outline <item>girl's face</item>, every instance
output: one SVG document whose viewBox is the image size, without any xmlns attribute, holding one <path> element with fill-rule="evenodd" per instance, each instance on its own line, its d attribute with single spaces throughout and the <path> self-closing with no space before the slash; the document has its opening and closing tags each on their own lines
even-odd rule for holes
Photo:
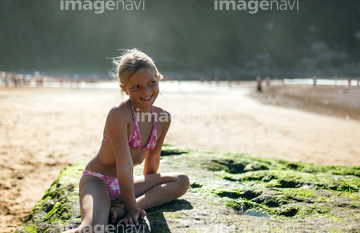
<svg viewBox="0 0 360 233">
<path fill-rule="evenodd" d="M 159 80 L 152 72 L 146 69 L 141 69 L 130 78 L 123 89 L 126 94 L 129 95 L 129 98 L 133 105 L 138 108 L 145 108 L 149 107 L 153 105 L 159 93 L 159 88 L 158 84 Z"/>
</svg>

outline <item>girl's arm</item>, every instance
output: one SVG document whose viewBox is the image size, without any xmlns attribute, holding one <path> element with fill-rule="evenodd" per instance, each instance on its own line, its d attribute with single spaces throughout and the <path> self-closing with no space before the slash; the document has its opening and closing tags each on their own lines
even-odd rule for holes
<svg viewBox="0 0 360 233">
<path fill-rule="evenodd" d="M 125 224 L 128 225 L 138 224 L 138 219 L 140 216 L 145 217 L 145 211 L 138 208 L 136 202 L 134 190 L 133 171 L 133 163 L 130 151 L 128 144 L 127 133 L 127 123 L 128 121 L 125 113 L 124 113 L 118 109 L 114 109 L 110 111 L 107 121 L 107 128 L 108 136 L 112 146 L 114 153 L 116 161 L 116 169 L 121 193 L 127 214 L 124 219 Z"/>
<path fill-rule="evenodd" d="M 168 121 L 164 122 L 164 127 L 159 138 L 158 138 L 156 146 L 152 151 L 149 151 L 145 159 L 145 161 L 143 173 L 144 175 L 148 174 L 157 173 L 159 167 L 161 150 L 165 137 L 170 126 L 171 120 L 171 115 L 167 112 L 163 112 L 168 115 L 167 116 Z"/>
</svg>

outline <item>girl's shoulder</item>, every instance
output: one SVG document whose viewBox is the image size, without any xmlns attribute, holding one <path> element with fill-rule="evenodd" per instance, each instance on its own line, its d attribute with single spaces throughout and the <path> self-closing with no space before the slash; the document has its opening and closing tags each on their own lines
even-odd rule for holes
<svg viewBox="0 0 360 233">
<path fill-rule="evenodd" d="M 154 109 L 155 117 L 157 121 L 157 122 L 162 123 L 170 123 L 171 121 L 171 114 L 167 111 L 162 108 L 155 106 L 154 105 Z"/>
<path fill-rule="evenodd" d="M 158 114 L 162 114 L 171 116 L 171 114 L 169 112 L 162 108 L 158 107 L 154 105 L 153 108 L 154 106 L 154 112 Z"/>
<path fill-rule="evenodd" d="M 113 106 L 110 110 L 108 116 L 110 118 L 117 120 L 132 120 L 132 112 L 127 103 L 128 102 L 121 102 L 123 103 L 118 103 Z"/>
<path fill-rule="evenodd" d="M 154 112 L 164 112 L 169 113 L 169 112 L 162 108 L 157 106 L 153 105 L 154 109 Z"/>
</svg>

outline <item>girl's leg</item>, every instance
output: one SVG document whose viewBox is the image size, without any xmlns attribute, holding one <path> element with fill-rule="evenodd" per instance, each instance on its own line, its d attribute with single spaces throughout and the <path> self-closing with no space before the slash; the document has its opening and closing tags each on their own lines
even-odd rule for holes
<svg viewBox="0 0 360 233">
<path fill-rule="evenodd" d="M 106 184 L 99 178 L 91 175 L 87 175 L 82 178 L 79 185 L 79 194 L 81 213 L 82 221 L 80 225 L 77 229 L 66 231 L 66 233 L 81 233 L 82 231 L 89 232 L 94 232 L 95 229 L 103 229 L 107 226 L 108 222 L 109 213 L 111 205 L 110 193 L 108 188 Z"/>
<path fill-rule="evenodd" d="M 150 174 L 136 178 L 135 183 L 135 191 L 137 198 L 137 203 L 139 207 L 143 209 L 147 209 L 165 204 L 170 202 L 185 194 L 189 187 L 189 180 L 188 176 L 182 173 L 164 173 L 160 174 L 158 173 L 156 174 Z"/>
<path fill-rule="evenodd" d="M 188 176 L 182 173 L 158 173 L 154 174 L 150 174 L 134 178 L 134 184 L 137 206 L 142 209 L 147 209 L 165 204 L 170 202 L 185 194 L 189 186 L 189 180 Z M 115 224 L 119 220 L 125 215 L 122 197 L 117 198 L 112 204 L 111 213 L 111 223 Z"/>
</svg>

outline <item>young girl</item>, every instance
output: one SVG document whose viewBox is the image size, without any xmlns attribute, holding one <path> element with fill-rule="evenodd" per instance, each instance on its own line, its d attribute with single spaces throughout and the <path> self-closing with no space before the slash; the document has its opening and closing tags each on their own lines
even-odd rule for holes
<svg viewBox="0 0 360 233">
<path fill-rule="evenodd" d="M 183 195 L 189 187 L 189 178 L 183 173 L 157 173 L 159 167 L 161 147 L 170 125 L 170 114 L 164 110 L 153 105 L 159 93 L 159 88 L 158 84 L 161 76 L 151 58 L 142 52 L 134 49 L 127 51 L 120 57 L 113 62 L 117 65 L 117 74 L 121 89 L 129 98 L 129 99 L 112 108 L 107 117 L 101 148 L 97 154 L 87 165 L 80 180 L 79 189 L 82 223 L 78 228 L 68 232 L 82 232 L 85 228 L 87 232 L 97 226 L 106 226 L 109 222 L 113 224 L 124 223 L 127 227 L 139 224 L 139 217 L 144 218 L 147 213 L 143 210 L 165 204 Z M 133 177 L 133 167 L 140 164 L 145 160 L 143 176 Z"/>
</svg>

